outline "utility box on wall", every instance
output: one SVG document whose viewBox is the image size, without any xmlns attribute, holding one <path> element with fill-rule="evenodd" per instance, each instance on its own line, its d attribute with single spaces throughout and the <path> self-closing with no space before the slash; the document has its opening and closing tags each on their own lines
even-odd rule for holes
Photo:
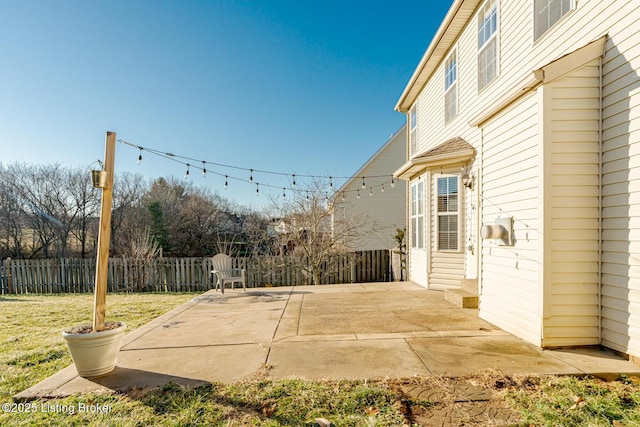
<svg viewBox="0 0 640 427">
<path fill-rule="evenodd" d="M 491 239 L 500 240 L 500 244 L 506 246 L 513 246 L 513 217 L 507 217 L 503 218 L 497 218 L 494 225 L 489 224 L 483 225 L 481 229 L 481 237 L 484 239 Z"/>
</svg>

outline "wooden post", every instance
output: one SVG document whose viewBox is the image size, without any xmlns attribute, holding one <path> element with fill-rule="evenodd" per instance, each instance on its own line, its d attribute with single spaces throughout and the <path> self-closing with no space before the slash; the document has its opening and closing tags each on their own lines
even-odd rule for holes
<svg viewBox="0 0 640 427">
<path fill-rule="evenodd" d="M 11 259 L 12 258 L 8 257 L 5 262 L 5 278 L 7 286 L 7 293 L 9 294 L 13 294 L 12 278 L 11 269 Z"/>
<path fill-rule="evenodd" d="M 102 189 L 100 224 L 98 235 L 98 244 L 96 266 L 93 327 L 93 331 L 100 331 L 104 329 L 105 325 L 106 301 L 107 281 L 111 224 L 111 219 L 113 188 L 113 181 L 115 157 L 115 148 L 116 132 L 106 132 L 104 169 L 107 173 L 107 177 L 105 185 Z"/>
</svg>

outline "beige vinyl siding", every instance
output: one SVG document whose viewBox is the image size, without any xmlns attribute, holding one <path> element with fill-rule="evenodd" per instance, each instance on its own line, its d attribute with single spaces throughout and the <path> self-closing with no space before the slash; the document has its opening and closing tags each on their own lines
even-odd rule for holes
<svg viewBox="0 0 640 427">
<path fill-rule="evenodd" d="M 602 221 L 602 287 L 601 291 L 602 317 L 602 344 L 613 349 L 640 357 L 640 75 L 640 29 L 637 24 L 640 8 L 637 3 L 633 14 L 629 5 L 614 14 L 620 22 L 612 29 L 603 62 L 603 115 L 602 130 L 603 134 Z"/>
<path fill-rule="evenodd" d="M 532 1 L 500 1 L 499 76 L 479 94 L 477 88 L 477 22 L 474 14 L 459 33 L 443 35 L 458 51 L 458 116 L 448 123 L 444 123 L 444 83 L 443 64 L 425 67 L 433 70 L 416 100 L 420 118 L 418 149 L 421 153 L 457 135 L 472 144 L 478 153 L 469 170 L 479 172 L 474 193 L 465 191 L 466 210 L 475 196 L 481 199 L 477 208 L 481 223 L 492 223 L 499 216 L 513 216 L 516 240 L 515 247 L 502 247 L 491 241 L 476 241 L 475 249 L 479 256 L 478 275 L 481 283 L 480 316 L 536 345 L 593 342 L 598 331 L 603 345 L 640 357 L 640 71 L 640 2 L 624 0 L 578 0 L 575 8 L 534 42 Z M 501 97 L 514 91 L 523 80 L 537 70 L 598 39 L 607 35 L 606 52 L 602 62 L 602 120 L 593 120 L 593 100 L 599 87 L 581 88 L 576 98 L 575 79 L 591 79 L 592 65 L 540 91 L 534 91 L 478 127 L 468 125 L 482 113 L 495 107 Z M 550 121 L 545 128 L 538 126 L 538 109 L 543 107 L 542 97 L 545 89 L 553 92 L 553 108 L 563 110 L 561 131 L 547 141 L 547 151 L 540 147 L 546 139 L 539 130 L 553 130 L 558 123 Z M 590 140 L 579 143 L 573 139 L 600 131 L 602 154 L 601 209 L 594 205 L 593 188 L 598 186 L 598 176 L 593 173 L 594 146 Z M 426 251 L 412 254 L 413 270 L 422 272 L 449 261 Z M 542 153 L 553 157 L 553 162 L 546 164 L 546 176 L 542 179 L 543 158 Z M 601 331 L 593 317 L 600 297 Z M 465 242 L 476 237 L 465 220 Z M 466 253 L 465 274 L 474 275 L 468 264 L 475 257 Z M 600 243 L 592 237 L 599 221 L 602 228 Z M 482 2 L 465 1 L 463 8 L 478 7 Z M 543 182 L 550 187 L 545 197 L 541 187 Z M 581 100 L 585 96 L 589 99 L 586 112 Z M 599 246 L 602 252 L 599 260 L 593 260 Z M 553 234 L 553 239 L 542 231 L 543 226 Z M 549 209 L 550 216 L 545 219 L 543 208 Z M 447 55 L 443 48 L 435 57 Z"/>
<path fill-rule="evenodd" d="M 544 233 L 547 237 L 544 243 L 544 300 L 543 346 L 592 345 L 599 344 L 599 214 L 600 66 L 600 58 L 556 81 L 542 87 L 544 107 L 543 125 L 545 129 L 544 160 L 544 218 Z"/>
<path fill-rule="evenodd" d="M 537 96 L 530 94 L 494 118 L 484 126 L 483 139 L 482 224 L 493 224 L 498 217 L 512 216 L 514 220 L 514 232 L 516 240 L 514 246 L 502 246 L 495 240 L 481 240 L 482 264 L 480 273 L 481 293 L 480 316 L 501 328 L 537 345 L 540 345 L 541 333 L 539 274 L 539 168 Z"/>
</svg>

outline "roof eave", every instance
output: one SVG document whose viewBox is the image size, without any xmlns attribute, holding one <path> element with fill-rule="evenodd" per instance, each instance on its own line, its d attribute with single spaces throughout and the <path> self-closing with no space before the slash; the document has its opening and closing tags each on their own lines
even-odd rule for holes
<svg viewBox="0 0 640 427">
<path fill-rule="evenodd" d="M 418 173 L 428 168 L 449 165 L 459 162 L 465 162 L 475 156 L 475 152 L 472 148 L 467 150 L 460 150 L 453 153 L 449 153 L 423 158 L 418 157 L 410 160 L 401 166 L 399 169 L 394 172 L 393 176 L 400 179 L 409 180 Z"/>
<path fill-rule="evenodd" d="M 455 0 L 448 12 L 418 65 L 405 88 L 395 107 L 395 110 L 403 113 L 407 113 L 417 98 L 422 89 L 445 55 L 455 43 L 461 30 L 466 24 L 474 12 L 481 0 Z"/>
</svg>

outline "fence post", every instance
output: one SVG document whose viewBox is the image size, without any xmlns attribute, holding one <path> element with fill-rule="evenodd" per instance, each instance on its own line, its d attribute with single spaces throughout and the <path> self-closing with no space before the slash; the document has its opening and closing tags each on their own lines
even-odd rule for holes
<svg viewBox="0 0 640 427">
<path fill-rule="evenodd" d="M 11 259 L 9 256 L 5 261 L 5 279 L 7 287 L 7 291 L 8 295 L 13 293 L 12 284 L 11 261 Z"/>
</svg>

